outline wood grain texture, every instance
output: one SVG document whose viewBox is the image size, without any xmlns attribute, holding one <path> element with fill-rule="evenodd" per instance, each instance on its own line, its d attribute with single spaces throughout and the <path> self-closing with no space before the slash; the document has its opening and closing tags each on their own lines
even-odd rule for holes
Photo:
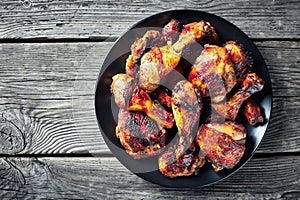
<svg viewBox="0 0 300 200">
<path fill-rule="evenodd" d="M 187 189 L 166 188 L 147 182 L 131 173 L 114 158 L 10 158 L 0 159 L 0 181 L 8 183 L 6 185 L 0 184 L 0 195 L 2 199 L 94 199 L 168 199 L 172 198 L 181 199 L 199 199 L 203 198 L 207 199 L 230 199 L 234 198 L 247 199 L 296 199 L 300 194 L 300 156 L 277 156 L 269 158 L 257 158 L 250 161 L 236 173 L 230 177 L 212 186 L 203 188 Z"/>
<path fill-rule="evenodd" d="M 0 44 L 0 68 L 0 122 L 6 122 L 6 127 L 17 126 L 19 132 L 15 131 L 13 135 L 6 136 L 4 142 L 7 147 L 0 149 L 1 153 L 12 154 L 18 153 L 37 154 L 93 153 L 109 153 L 100 133 L 97 123 L 94 110 L 94 89 L 99 70 L 104 58 L 113 43 L 107 42 L 99 43 L 56 43 Z M 300 152 L 300 119 L 299 115 L 300 107 L 300 79 L 299 50 L 300 42 L 284 42 L 266 41 L 256 43 L 264 58 L 269 69 L 273 84 L 274 103 L 271 123 L 258 151 L 264 153 L 289 152 Z"/>
<path fill-rule="evenodd" d="M 138 21 L 155 13 L 172 9 L 196 9 L 212 13 L 224 18 L 236 25 L 252 38 L 299 38 L 300 26 L 300 18 L 299 14 L 300 3 L 296 0 L 285 1 L 285 0 L 252 1 L 240 0 L 228 3 L 221 0 L 212 1 L 208 0 L 203 1 L 193 0 L 185 2 L 177 0 L 170 0 L 166 1 L 156 0 L 148 1 L 144 0 L 134 1 L 126 0 L 122 1 L 100 0 L 83 1 L 79 0 L 58 1 L 50 0 L 11 0 L 0 3 L 0 38 L 18 39 L 19 38 L 25 39 L 44 38 L 50 39 L 57 38 L 102 38 L 118 36 L 131 26 Z"/>
</svg>

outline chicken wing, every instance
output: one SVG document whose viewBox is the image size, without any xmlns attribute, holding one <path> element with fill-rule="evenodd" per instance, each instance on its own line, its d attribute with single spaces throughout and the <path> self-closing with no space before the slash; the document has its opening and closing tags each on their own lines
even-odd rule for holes
<svg viewBox="0 0 300 200">
<path fill-rule="evenodd" d="M 238 91 L 234 93 L 234 95 L 225 102 L 222 102 L 218 104 L 213 103 L 212 106 L 219 114 L 229 120 L 234 121 L 237 116 L 240 109 L 244 101 L 245 101 L 252 95 L 262 90 L 264 86 L 264 81 L 257 76 L 258 75 L 254 73 L 250 73 L 248 74 L 247 74 L 245 79 L 242 84 L 242 86 Z"/>
<path fill-rule="evenodd" d="M 156 155 L 160 153 L 162 148 L 165 146 L 167 137 L 166 130 L 160 126 L 158 126 L 156 122 L 150 118 L 143 112 L 134 112 L 128 111 L 124 109 L 120 109 L 118 117 L 118 124 L 116 128 L 116 136 L 119 138 L 122 145 L 126 150 L 126 152 L 136 159 L 144 158 Z"/>
<path fill-rule="evenodd" d="M 222 101 L 228 92 L 235 86 L 236 82 L 236 77 L 233 63 L 231 61 L 226 49 L 224 47 L 220 47 L 215 45 L 205 45 L 205 49 L 202 51 L 200 56 L 196 60 L 196 62 L 192 68 L 188 79 L 199 92 L 204 97 L 210 97 L 212 102 L 218 102 Z"/>
<path fill-rule="evenodd" d="M 183 49 L 187 46 L 194 42 L 199 41 L 207 37 L 218 37 L 213 27 L 209 23 L 204 21 L 199 22 L 195 22 L 185 25 L 177 41 L 174 45 L 167 45 L 160 47 L 153 47 L 149 52 L 145 53 L 141 59 L 141 64 L 139 74 L 139 86 L 148 91 L 152 91 L 156 89 L 166 78 L 169 73 L 176 67 L 180 60 Z"/>
<path fill-rule="evenodd" d="M 213 123 L 207 124 L 202 124 L 199 129 L 196 137 L 196 141 L 199 146 L 202 153 L 207 156 L 208 160 L 211 162 L 214 169 L 216 171 L 222 170 L 224 168 L 230 169 L 234 167 L 240 160 L 245 152 L 246 132 L 245 128 L 241 125 L 234 122 L 225 122 L 222 124 Z"/>
<path fill-rule="evenodd" d="M 263 117 L 262 116 L 260 108 L 253 100 L 249 99 L 245 102 L 245 104 L 243 110 L 243 112 L 245 116 L 246 117 L 249 124 L 253 126 L 264 121 Z"/>
</svg>

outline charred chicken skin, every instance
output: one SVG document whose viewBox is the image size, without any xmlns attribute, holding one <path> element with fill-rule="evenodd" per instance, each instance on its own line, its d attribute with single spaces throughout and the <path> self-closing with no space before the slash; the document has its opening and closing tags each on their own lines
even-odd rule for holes
<svg viewBox="0 0 300 200">
<path fill-rule="evenodd" d="M 144 158 L 156 155 L 161 152 L 161 149 L 165 146 L 166 142 L 166 136 L 167 138 L 166 130 L 160 126 L 158 126 L 156 122 L 150 118 L 143 112 L 132 112 L 124 109 L 120 109 L 118 117 L 118 124 L 116 128 L 116 135 L 119 139 L 122 145 L 126 150 L 126 152 L 136 159 Z"/>
<path fill-rule="evenodd" d="M 139 85 L 144 89 L 151 92 L 157 88 L 166 78 L 169 73 L 176 67 L 180 60 L 183 49 L 187 46 L 194 42 L 199 41 L 209 36 L 213 36 L 218 37 L 214 29 L 209 23 L 204 21 L 190 23 L 184 26 L 178 40 L 172 45 L 167 45 L 160 47 L 153 47 L 149 52 L 145 53 L 141 59 L 141 62 L 139 74 Z"/>
<path fill-rule="evenodd" d="M 178 32 L 181 26 L 179 21 L 173 19 L 162 29 L 162 34 L 158 31 L 154 30 L 150 30 L 146 32 L 142 38 L 136 38 L 135 42 L 131 45 L 131 53 L 127 59 L 126 62 L 126 73 L 128 76 L 135 77 L 139 69 L 140 61 L 140 60 L 143 55 L 147 50 L 147 48 L 150 48 L 154 46 L 161 46 L 167 43 L 167 41 L 170 41 L 171 43 L 177 38 Z"/>
<path fill-rule="evenodd" d="M 234 93 L 234 95 L 225 102 L 222 102 L 218 104 L 212 104 L 212 107 L 222 116 L 227 119 L 231 121 L 234 121 L 237 116 L 240 109 L 243 103 L 244 102 L 252 95 L 262 90 L 264 86 L 264 81 L 257 76 L 257 74 L 253 73 L 249 73 L 246 77 L 242 84 L 242 86 L 238 91 Z"/>
<path fill-rule="evenodd" d="M 121 74 L 117 74 L 112 78 L 113 80 L 111 86 L 111 93 L 115 94 L 114 95 L 114 98 L 116 103 L 119 108 L 127 108 L 128 104 L 129 101 L 132 95 L 133 90 L 135 87 L 135 83 L 134 79 L 126 74 L 119 73 Z"/>
<path fill-rule="evenodd" d="M 231 169 L 239 162 L 245 151 L 246 132 L 245 128 L 241 125 L 234 122 L 226 122 L 223 124 L 212 123 L 208 124 L 202 124 L 199 129 L 196 137 L 196 141 L 198 144 L 202 153 L 207 156 L 208 160 L 211 162 L 213 167 L 215 171 L 219 171 L 224 168 Z"/>
<path fill-rule="evenodd" d="M 227 52 L 226 48 L 213 45 L 205 45 L 205 49 L 201 53 L 201 54 L 196 60 L 196 62 L 192 68 L 188 78 L 195 88 L 197 88 L 199 92 L 204 97 L 210 97 L 212 102 L 218 102 L 222 101 L 228 92 L 235 86 L 236 82 L 236 76 L 233 64 L 228 53 Z"/>
<path fill-rule="evenodd" d="M 246 118 L 249 124 L 253 126 L 264 121 L 264 120 L 262 116 L 260 108 L 253 100 L 249 99 L 245 102 L 245 104 L 243 110 L 244 115 Z"/>
<path fill-rule="evenodd" d="M 167 111 L 159 104 L 155 104 L 151 99 L 149 95 L 135 84 L 134 79 L 126 74 L 118 74 L 113 77 L 113 81 L 111 85 L 111 91 L 114 95 L 115 102 L 119 108 L 127 109 L 131 111 L 144 111 L 148 116 L 156 121 L 160 125 L 167 128 L 172 128 L 174 123 L 174 119 L 173 114 Z"/>
<path fill-rule="evenodd" d="M 252 58 L 247 51 L 246 53 L 242 44 L 237 44 L 237 43 L 233 41 L 229 41 L 225 44 L 224 48 L 225 47 L 231 59 L 234 64 L 235 71 L 237 80 L 241 80 L 242 81 L 245 76 L 252 70 L 252 66 L 253 62 Z"/>
<path fill-rule="evenodd" d="M 129 102 L 128 109 L 131 111 L 144 111 L 149 117 L 153 119 L 160 125 L 167 128 L 172 128 L 174 124 L 174 119 L 173 114 L 169 112 L 162 106 L 153 102 L 148 94 L 142 89 L 138 87 L 136 87 L 133 92 Z"/>
<path fill-rule="evenodd" d="M 176 138 L 171 146 L 169 146 L 167 150 L 159 157 L 159 168 L 162 173 L 166 176 L 170 178 L 173 178 L 181 176 L 189 176 L 193 174 L 194 173 L 205 164 L 205 158 L 193 142 L 187 149 L 186 149 L 186 147 L 187 146 L 181 147 L 187 150 L 178 158 L 176 158 L 176 154 L 175 153 L 177 149 L 177 148 L 181 148 L 180 146 L 183 145 L 179 142 L 179 138 Z"/>
<path fill-rule="evenodd" d="M 178 138 L 172 141 L 173 142 L 167 149 L 159 158 L 159 167 L 161 172 L 166 176 L 173 178 L 179 176 L 188 176 L 194 173 L 196 169 L 202 166 L 205 161 L 203 156 L 199 156 L 199 153 L 193 143 L 193 139 L 196 133 L 195 126 L 198 125 L 202 106 L 201 99 L 199 101 L 190 82 L 186 81 L 181 81 L 173 88 L 172 101 L 172 109 L 174 114 L 175 122 L 177 126 L 178 130 Z"/>
</svg>

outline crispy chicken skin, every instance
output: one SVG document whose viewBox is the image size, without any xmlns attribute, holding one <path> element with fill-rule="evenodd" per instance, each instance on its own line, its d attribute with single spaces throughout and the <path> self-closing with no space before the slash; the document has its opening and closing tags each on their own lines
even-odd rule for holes
<svg viewBox="0 0 300 200">
<path fill-rule="evenodd" d="M 112 78 L 113 80 L 111 86 L 111 93 L 115 94 L 114 95 L 114 98 L 116 103 L 119 108 L 123 108 L 127 107 L 129 99 L 131 98 L 132 93 L 135 86 L 135 82 L 134 79 L 126 74 L 120 73 L 121 74 L 117 74 Z"/>
<path fill-rule="evenodd" d="M 142 38 L 136 38 L 135 42 L 131 45 L 131 53 L 127 59 L 126 62 L 126 67 L 125 67 L 127 75 L 133 77 L 135 76 L 137 72 L 139 67 L 138 67 L 141 57 L 145 52 L 147 47 L 149 48 L 150 47 L 154 45 L 156 46 L 157 44 L 159 47 L 162 42 L 161 32 L 154 30 L 150 30 L 146 32 Z"/>
<path fill-rule="evenodd" d="M 167 138 L 166 130 L 160 126 L 158 126 L 156 122 L 150 118 L 143 112 L 132 112 L 124 109 L 120 109 L 118 117 L 118 124 L 116 128 L 116 136 L 119 138 L 122 145 L 126 150 L 126 152 L 136 159 L 144 158 L 156 155 L 160 153 L 162 148 L 166 145 L 166 136 Z"/>
<path fill-rule="evenodd" d="M 201 97 L 197 97 L 197 96 L 191 83 L 186 80 L 184 80 L 177 83 L 172 92 L 172 108 L 176 125 L 178 129 L 178 136 L 188 138 L 189 144 L 191 143 L 195 135 L 195 133 L 193 136 L 193 131 L 195 127 L 199 122 L 202 106 L 202 101 Z"/>
<path fill-rule="evenodd" d="M 160 125 L 167 128 L 172 128 L 174 124 L 174 119 L 173 114 L 169 112 L 162 106 L 153 102 L 150 97 L 142 88 L 136 87 L 133 92 L 129 102 L 128 109 L 131 111 L 144 111 L 148 116 L 154 120 Z"/>
<path fill-rule="evenodd" d="M 156 101 L 167 109 L 170 110 L 171 110 L 172 103 L 172 99 L 170 98 L 172 98 L 170 94 L 169 89 L 162 87 L 157 88 L 154 92 L 151 93 L 151 94 Z"/>
<path fill-rule="evenodd" d="M 248 99 L 245 103 L 245 104 L 243 108 L 243 113 L 247 120 L 249 124 L 253 126 L 264 121 L 263 117 L 262 116 L 260 108 L 252 99 Z"/>
<path fill-rule="evenodd" d="M 224 47 L 220 47 L 216 45 L 205 45 L 205 49 L 202 51 L 200 56 L 196 60 L 196 62 L 192 68 L 188 78 L 195 88 L 197 88 L 203 97 L 210 97 L 212 102 L 218 102 L 222 101 L 228 92 L 235 86 L 236 82 L 236 77 L 233 63 L 231 62 L 230 57 L 227 51 Z"/>
<path fill-rule="evenodd" d="M 245 76 L 252 70 L 252 67 L 253 61 L 249 53 L 245 52 L 243 45 L 237 43 L 233 41 L 227 41 L 224 47 L 227 49 L 228 54 L 229 54 L 231 59 L 234 64 L 236 75 L 237 80 L 241 80 L 242 81 Z"/>
<path fill-rule="evenodd" d="M 167 45 L 160 47 L 154 47 L 148 52 L 144 54 L 141 60 L 141 64 L 139 74 L 139 85 L 147 91 L 152 91 L 156 89 L 166 78 L 169 73 L 176 67 L 180 60 L 183 49 L 187 46 L 197 41 L 200 41 L 205 38 L 209 35 L 216 35 L 213 27 L 209 23 L 204 21 L 195 22 L 185 25 L 180 35 L 178 40 L 172 45 Z"/>
<path fill-rule="evenodd" d="M 169 40 L 171 43 L 177 38 L 178 34 L 179 29 L 180 31 L 180 26 L 181 26 L 179 21 L 172 19 L 171 19 L 169 23 L 163 28 L 162 33 L 162 34 L 158 31 L 154 30 L 150 30 L 146 32 L 142 38 L 136 38 L 135 42 L 131 45 L 131 53 L 127 59 L 126 61 L 126 65 L 125 69 L 128 76 L 135 77 L 139 69 L 140 61 L 140 60 L 142 56 L 147 50 L 147 48 L 150 48 L 154 46 L 160 46 L 165 45 Z"/>
<path fill-rule="evenodd" d="M 243 103 L 244 102 L 252 95 L 262 90 L 264 86 L 264 81 L 257 76 L 258 75 L 254 73 L 250 73 L 248 74 L 247 74 L 245 79 L 242 84 L 242 86 L 238 91 L 234 93 L 232 97 L 228 98 L 226 102 L 222 102 L 218 104 L 212 104 L 212 107 L 222 116 L 227 119 L 231 121 L 234 121 L 237 116 L 240 109 Z"/>
<path fill-rule="evenodd" d="M 208 160 L 211 162 L 213 167 L 215 171 L 219 171 L 225 168 L 230 169 L 234 167 L 240 160 L 244 153 L 245 149 L 246 136 L 246 132 L 245 128 L 241 125 L 234 122 L 225 122 L 222 124 L 213 123 L 207 124 L 202 124 L 199 129 L 196 137 L 196 141 L 199 146 L 202 153 L 207 156 Z"/>
<path fill-rule="evenodd" d="M 165 25 L 162 31 L 162 34 L 164 41 L 169 42 L 171 43 L 169 44 L 175 43 L 173 42 L 177 40 L 182 25 L 179 21 L 175 19 L 171 19 L 169 23 Z"/>
<path fill-rule="evenodd" d="M 187 150 L 178 158 L 176 158 L 176 154 L 175 153 L 177 149 L 177 148 L 181 148 L 181 143 L 178 142 L 179 138 L 176 138 L 175 143 L 168 147 L 168 148 L 159 158 L 159 168 L 162 173 L 166 176 L 170 178 L 173 178 L 181 176 L 189 176 L 193 174 L 194 173 L 205 164 L 205 158 L 201 153 L 194 143 L 193 143 L 186 149 L 185 145 L 184 148 Z"/>
<path fill-rule="evenodd" d="M 161 172 L 168 177 L 173 178 L 179 176 L 188 176 L 194 173 L 196 169 L 202 166 L 205 162 L 204 157 L 199 156 L 199 153 L 193 143 L 193 139 L 196 133 L 197 128 L 195 127 L 198 125 L 202 106 L 202 102 L 197 97 L 192 84 L 185 80 L 177 83 L 173 90 L 172 99 L 172 109 L 174 114 L 175 122 L 177 126 L 178 130 L 178 136 L 162 155 L 160 156 L 159 161 L 159 167 Z"/>
</svg>

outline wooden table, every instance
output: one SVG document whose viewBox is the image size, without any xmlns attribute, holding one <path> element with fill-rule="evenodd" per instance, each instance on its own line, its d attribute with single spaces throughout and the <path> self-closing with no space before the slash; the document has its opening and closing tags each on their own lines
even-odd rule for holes
<svg viewBox="0 0 300 200">
<path fill-rule="evenodd" d="M 0 199 L 38 199 L 42 198 L 59 199 L 172 199 L 176 198 L 181 199 L 235 199 L 295 199 L 300 198 L 300 54 L 300 2 L 296 0 L 287 1 L 283 0 L 252 1 L 242 0 L 227 3 L 223 0 L 213 1 L 188 1 L 184 3 L 178 0 L 166 1 L 132 1 L 126 0 L 118 2 L 103 0 L 82 1 L 78 0 L 61 1 L 39 0 L 11 0 L 0 3 L 0 148 Z M 94 88 L 101 65 L 113 42 L 130 26 L 139 20 L 160 11 L 180 8 L 198 9 L 218 15 L 230 21 L 251 37 L 261 52 L 269 69 L 273 85 L 274 102 L 272 116 L 269 127 L 255 156 L 239 171 L 227 179 L 209 187 L 192 189 L 168 189 L 147 182 L 137 177 L 120 164 L 108 149 L 101 136 L 97 123 L 94 110 Z"/>
</svg>

